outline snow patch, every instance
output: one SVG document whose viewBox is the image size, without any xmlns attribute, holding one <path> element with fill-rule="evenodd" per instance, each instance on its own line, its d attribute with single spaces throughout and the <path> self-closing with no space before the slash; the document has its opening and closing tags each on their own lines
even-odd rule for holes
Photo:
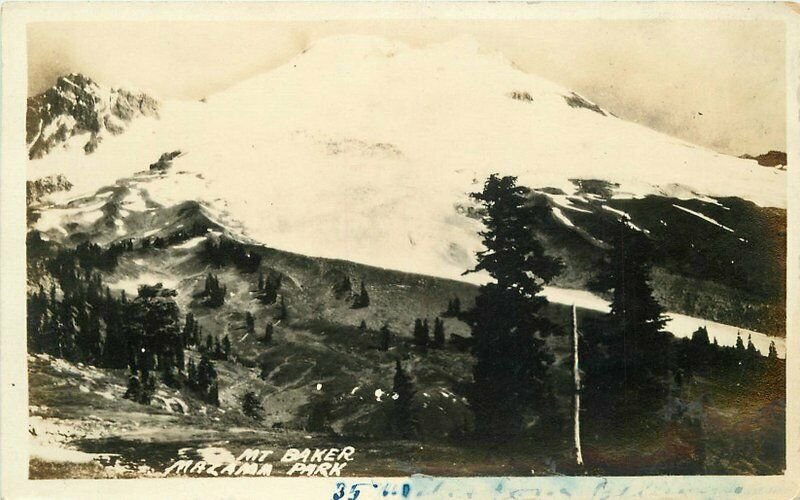
<svg viewBox="0 0 800 500">
<path fill-rule="evenodd" d="M 717 226 L 723 229 L 732 233 L 736 231 L 718 222 L 714 219 L 703 214 L 689 209 L 682 206 L 676 204 L 672 204 L 672 206 L 685 212 L 695 216 L 699 218 Z"/>
<path fill-rule="evenodd" d="M 575 226 L 570 219 L 565 216 L 561 210 L 557 207 L 552 207 L 552 212 L 556 218 L 569 228 L 574 228 Z"/>
</svg>

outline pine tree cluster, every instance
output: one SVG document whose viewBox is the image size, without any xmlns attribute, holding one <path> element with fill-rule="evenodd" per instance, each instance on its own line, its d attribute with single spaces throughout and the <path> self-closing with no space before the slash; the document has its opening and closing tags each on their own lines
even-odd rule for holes
<svg viewBox="0 0 800 500">
<path fill-rule="evenodd" d="M 352 307 L 354 309 L 367 308 L 370 304 L 370 298 L 366 289 L 364 281 L 362 280 L 359 293 L 354 297 Z"/>
<path fill-rule="evenodd" d="M 247 273 L 251 273 L 257 271 L 261 263 L 261 255 L 253 251 L 246 245 L 231 239 L 222 237 L 217 240 L 211 239 L 206 240 L 204 251 L 205 255 L 209 262 L 217 267 L 222 267 L 227 264 L 231 263 L 241 271 Z"/>
<path fill-rule="evenodd" d="M 461 308 L 460 297 L 456 296 L 448 301 L 448 305 L 446 311 L 443 313 L 443 317 L 458 317 L 461 312 Z"/>
<path fill-rule="evenodd" d="M 443 348 L 445 344 L 445 338 L 444 321 L 438 317 L 434 319 L 433 338 L 431 339 L 430 327 L 427 318 L 423 319 L 418 318 L 414 320 L 413 339 L 415 345 L 422 348 L 431 347 L 436 349 Z"/>
<path fill-rule="evenodd" d="M 278 293 L 282 284 L 282 275 L 279 273 L 270 273 L 265 277 L 264 273 L 260 273 L 259 276 L 257 288 L 258 293 L 257 297 L 262 303 L 267 305 L 277 303 Z"/>
<path fill-rule="evenodd" d="M 79 250 L 61 250 L 52 259 L 50 268 L 53 281 L 48 292 L 42 287 L 28 295 L 28 342 L 30 351 L 47 353 L 74 362 L 80 362 L 104 368 L 129 369 L 130 377 L 125 397 L 144 404 L 150 403 L 159 379 L 168 386 L 179 388 L 186 382 L 185 367 L 185 348 L 198 342 L 201 328 L 192 315 L 188 314 L 182 329 L 180 323 L 180 312 L 174 298 L 178 293 L 159 284 L 139 286 L 136 298 L 129 299 L 124 291 L 116 298 L 104 284 L 100 274 L 90 271 L 98 266 L 95 256 L 101 255 L 93 245 L 85 245 Z M 126 248 L 126 243 L 117 248 Z"/>
<path fill-rule="evenodd" d="M 221 285 L 217 276 L 211 273 L 207 274 L 203 294 L 201 295 L 206 298 L 204 303 L 207 307 L 216 308 L 221 306 L 224 304 L 227 293 L 227 288 L 225 285 Z"/>
</svg>

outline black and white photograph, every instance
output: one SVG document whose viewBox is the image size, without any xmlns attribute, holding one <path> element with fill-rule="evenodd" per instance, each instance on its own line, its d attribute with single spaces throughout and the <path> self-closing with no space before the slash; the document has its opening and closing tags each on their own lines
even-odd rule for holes
<svg viewBox="0 0 800 500">
<path fill-rule="evenodd" d="M 311 19 L 46 19 L 24 25 L 24 94 L 2 110 L 24 117 L 24 133 L 10 137 L 25 152 L 21 163 L 3 165 L 26 179 L 24 208 L 13 215 L 24 225 L 24 285 L 11 335 L 25 360 L 27 419 L 21 434 L 29 451 L 27 480 L 179 478 L 336 478 L 333 499 L 423 495 L 412 483 L 352 485 L 345 478 L 465 477 L 780 476 L 787 474 L 787 361 L 796 276 L 787 220 L 794 163 L 789 144 L 797 89 L 787 86 L 790 7 L 740 6 L 733 17 L 455 18 L 429 16 Z"/>
</svg>

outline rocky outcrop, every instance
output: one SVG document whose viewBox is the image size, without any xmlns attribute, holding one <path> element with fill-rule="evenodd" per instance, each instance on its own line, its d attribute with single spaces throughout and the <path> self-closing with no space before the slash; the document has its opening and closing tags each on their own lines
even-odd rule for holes
<svg viewBox="0 0 800 500">
<path fill-rule="evenodd" d="M 37 159 L 42 157 L 74 136 L 89 134 L 81 146 L 88 155 L 94 152 L 100 145 L 105 134 L 117 135 L 124 132 L 132 120 L 144 116 L 158 116 L 159 102 L 153 98 L 143 93 L 136 93 L 121 89 L 105 89 L 86 76 L 79 74 L 71 74 L 57 78 L 56 85 L 43 93 L 28 99 L 26 126 L 26 140 L 30 159 Z"/>
<path fill-rule="evenodd" d="M 786 167 L 787 163 L 787 153 L 780 151 L 771 150 L 767 153 L 757 156 L 753 156 L 746 154 L 741 156 L 740 158 L 754 160 L 761 166 L 774 167 Z"/>
<path fill-rule="evenodd" d="M 67 191 L 71 189 L 72 185 L 66 177 L 60 174 L 58 175 L 53 175 L 41 178 L 31 181 L 27 181 L 26 186 L 26 200 L 29 205 L 40 201 L 42 197 L 54 192 Z"/>
</svg>

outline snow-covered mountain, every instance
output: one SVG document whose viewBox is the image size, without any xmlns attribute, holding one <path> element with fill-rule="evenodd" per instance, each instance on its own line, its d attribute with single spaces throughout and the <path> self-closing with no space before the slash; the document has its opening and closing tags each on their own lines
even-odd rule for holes
<svg viewBox="0 0 800 500">
<path fill-rule="evenodd" d="M 500 54 L 486 52 L 468 38 L 419 49 L 377 38 L 346 36 L 320 40 L 284 65 L 197 102 L 155 101 L 146 96 L 113 91 L 101 100 L 91 100 L 96 111 L 87 122 L 74 109 L 66 115 L 45 111 L 52 98 L 36 97 L 28 116 L 48 116 L 37 129 L 52 137 L 65 127 L 84 141 L 115 128 L 121 101 L 130 112 L 125 134 L 105 134 L 103 144 L 89 156 L 80 148 L 55 148 L 29 129 L 30 157 L 29 179 L 62 174 L 75 186 L 69 193 L 53 193 L 48 200 L 58 206 L 43 211 L 35 227 L 54 239 L 79 231 L 103 241 L 154 234 L 162 230 L 142 215 L 191 202 L 208 218 L 247 239 L 281 250 L 460 280 L 464 270 L 473 266 L 481 228 L 467 193 L 478 190 L 489 173 L 514 175 L 554 207 L 554 224 L 601 249 L 603 240 L 585 214 L 621 216 L 619 203 L 654 195 L 662 198 L 657 219 L 648 216 L 653 210 L 639 210 L 649 226 L 634 220 L 646 232 L 667 234 L 673 217 L 698 229 L 701 241 L 711 234 L 726 244 L 748 246 L 755 237 L 729 219 L 725 198 L 750 201 L 741 210 L 770 213 L 786 207 L 786 171 L 762 168 L 756 162 L 719 154 L 620 119 L 575 92 L 519 70 Z M 148 169 L 167 153 L 181 152 L 163 168 Z M 74 77 L 60 79 L 55 90 L 65 93 Z M 84 109 L 88 99 L 78 91 L 74 100 Z M 90 96 L 99 92 L 89 82 Z"/>
<path fill-rule="evenodd" d="M 56 85 L 40 95 L 28 99 L 26 126 L 26 140 L 30 159 L 40 158 L 56 147 L 73 147 L 81 149 L 87 154 L 93 153 L 107 135 L 118 135 L 124 132 L 131 121 L 141 116 L 158 117 L 158 102 L 144 93 L 131 92 L 123 89 L 111 89 L 102 87 L 82 74 L 71 74 L 58 78 Z"/>
</svg>

